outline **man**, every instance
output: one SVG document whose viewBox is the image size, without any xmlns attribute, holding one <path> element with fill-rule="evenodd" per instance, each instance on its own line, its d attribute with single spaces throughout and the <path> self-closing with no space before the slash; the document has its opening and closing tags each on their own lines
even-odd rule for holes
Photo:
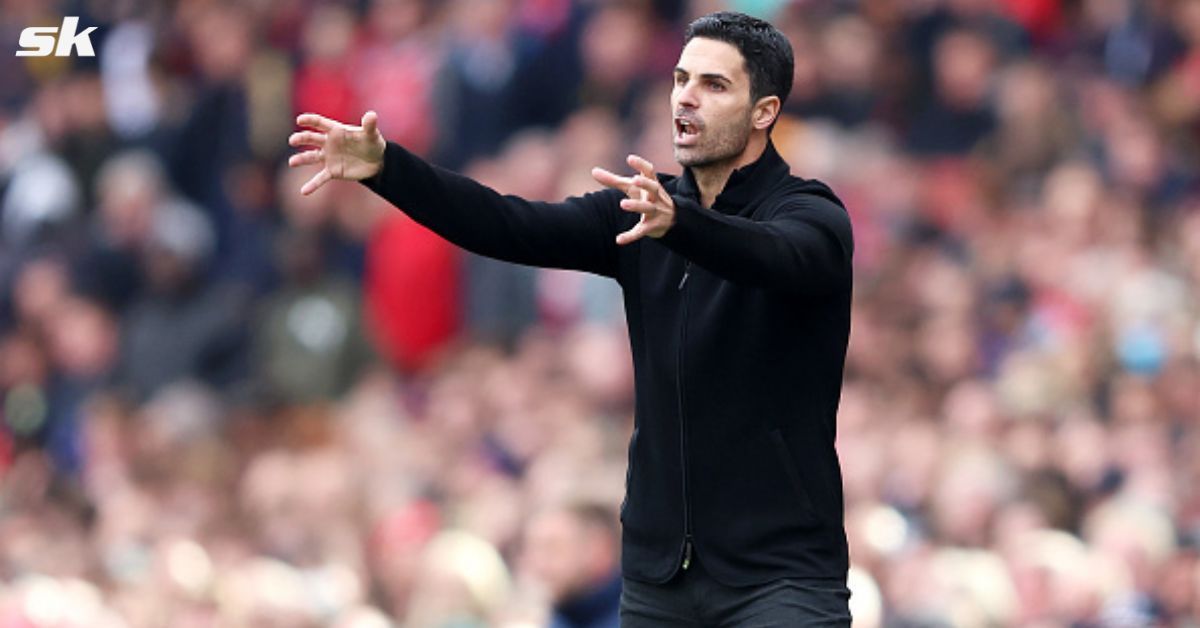
<svg viewBox="0 0 1200 628">
<path fill-rule="evenodd" d="M 674 153 L 685 172 L 679 177 L 657 175 L 649 162 L 631 154 L 632 177 L 593 168 L 595 179 L 610 189 L 552 204 L 502 196 L 464 177 L 430 166 L 378 134 L 376 115 L 368 111 L 358 128 L 310 114 L 300 115 L 297 124 L 316 130 L 293 133 L 291 145 L 314 147 L 289 159 L 292 166 L 319 164 L 323 167 L 300 190 L 308 194 L 333 178 L 359 180 L 436 233 L 473 252 L 519 263 L 584 270 L 617 279 L 622 288 L 635 368 L 636 404 L 622 521 L 623 625 L 783 626 L 848 625 L 847 558 L 840 473 L 834 447 L 836 418 L 849 326 L 852 236 L 847 213 L 826 185 L 793 177 L 770 141 L 770 132 L 791 86 L 793 58 L 787 39 L 769 24 L 740 14 L 716 12 L 689 24 L 672 91 Z"/>
<path fill-rule="evenodd" d="M 619 564 L 619 531 L 610 508 L 597 504 L 581 502 L 552 507 L 534 514 L 524 528 L 522 562 L 525 573 L 545 587 L 554 606 L 547 628 L 616 628 L 619 624 L 619 601 L 622 588 Z"/>
</svg>

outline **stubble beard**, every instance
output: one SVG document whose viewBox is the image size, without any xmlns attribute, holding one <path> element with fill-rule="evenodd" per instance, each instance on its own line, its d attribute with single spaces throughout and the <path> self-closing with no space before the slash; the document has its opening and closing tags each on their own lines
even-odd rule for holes
<svg viewBox="0 0 1200 628">
<path fill-rule="evenodd" d="M 748 115 L 744 124 L 730 124 L 719 130 L 710 127 L 706 130 L 710 132 L 718 131 L 705 145 L 687 147 L 674 146 L 674 154 L 677 161 L 681 166 L 701 170 L 722 165 L 739 157 L 744 151 L 749 141 L 752 127 Z"/>
</svg>

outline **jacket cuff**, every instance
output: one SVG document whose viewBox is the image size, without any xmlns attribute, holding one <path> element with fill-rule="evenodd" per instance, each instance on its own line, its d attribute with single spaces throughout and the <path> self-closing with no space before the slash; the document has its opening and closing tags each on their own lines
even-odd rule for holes
<svg viewBox="0 0 1200 628">
<path fill-rule="evenodd" d="M 400 168 L 402 172 L 403 166 L 397 163 L 408 157 L 408 153 L 402 146 L 391 141 L 387 141 L 380 170 L 374 176 L 358 181 L 363 185 L 372 191 L 381 194 L 381 190 L 383 186 L 384 177 Z"/>
<path fill-rule="evenodd" d="M 681 195 L 672 195 L 675 210 L 674 223 L 660 239 L 660 242 L 686 257 L 685 251 L 694 240 L 697 229 L 704 219 L 702 215 L 705 209 L 692 199 Z"/>
</svg>

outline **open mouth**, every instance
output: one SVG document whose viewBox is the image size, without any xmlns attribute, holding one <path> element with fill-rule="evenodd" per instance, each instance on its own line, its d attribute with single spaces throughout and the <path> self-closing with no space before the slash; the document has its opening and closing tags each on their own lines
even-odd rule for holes
<svg viewBox="0 0 1200 628">
<path fill-rule="evenodd" d="M 682 117 L 677 117 L 674 119 L 675 141 L 676 145 L 689 145 L 695 142 L 701 130 L 700 125 L 694 120 Z"/>
</svg>

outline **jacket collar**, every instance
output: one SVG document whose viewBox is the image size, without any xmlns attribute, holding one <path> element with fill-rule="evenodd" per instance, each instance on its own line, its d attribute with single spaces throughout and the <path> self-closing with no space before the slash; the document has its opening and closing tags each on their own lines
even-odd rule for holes
<svg viewBox="0 0 1200 628">
<path fill-rule="evenodd" d="M 769 139 L 763 153 L 756 161 L 732 172 L 724 188 L 715 199 L 713 208 L 723 213 L 737 213 L 757 198 L 763 196 L 775 182 L 790 174 L 790 167 L 778 153 Z M 698 201 L 700 194 L 691 168 L 685 168 L 678 185 L 677 192 Z"/>
</svg>

